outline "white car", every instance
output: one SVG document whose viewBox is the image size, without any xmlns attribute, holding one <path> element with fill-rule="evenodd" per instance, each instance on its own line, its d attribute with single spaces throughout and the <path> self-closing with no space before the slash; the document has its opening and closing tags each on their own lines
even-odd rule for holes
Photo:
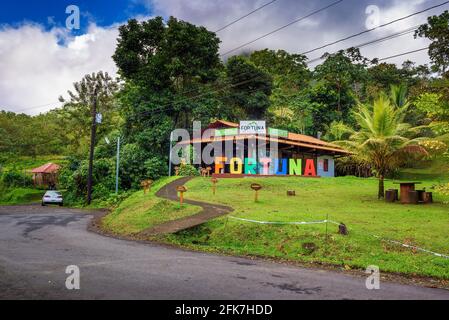
<svg viewBox="0 0 449 320">
<path fill-rule="evenodd" d="M 42 206 L 44 206 L 47 204 L 58 204 L 59 206 L 63 206 L 63 198 L 61 193 L 57 191 L 46 191 L 42 199 Z"/>
</svg>

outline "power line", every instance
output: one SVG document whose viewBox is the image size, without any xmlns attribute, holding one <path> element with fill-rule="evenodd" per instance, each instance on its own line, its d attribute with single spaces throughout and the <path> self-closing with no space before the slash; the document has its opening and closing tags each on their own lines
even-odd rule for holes
<svg viewBox="0 0 449 320">
<path fill-rule="evenodd" d="M 12 111 L 13 110 L 4 110 L 4 111 L 17 113 L 17 112 L 30 110 L 33 109 L 38 109 L 58 103 L 60 102 L 58 101 L 59 102 L 54 102 L 46 104 L 34 106 L 32 107 L 28 107 Z"/>
<path fill-rule="evenodd" d="M 294 20 L 285 25 L 282 26 L 274 30 L 256 38 L 256 39 L 250 41 L 230 50 L 229 50 L 224 53 L 220 56 L 224 56 L 235 51 L 255 42 L 266 37 L 286 28 L 296 23 L 328 9 L 340 3 L 345 0 L 338 0 L 326 6 L 312 12 L 307 15 L 300 18 Z"/>
<path fill-rule="evenodd" d="M 207 95 L 219 92 L 226 89 L 239 86 L 243 84 L 251 82 L 256 80 L 262 76 L 259 75 L 252 78 L 233 84 L 226 85 L 221 88 L 218 88 L 214 90 L 210 90 L 194 96 L 192 97 L 185 98 L 181 100 L 166 104 L 150 110 L 139 112 L 134 114 L 134 116 L 139 115 L 146 115 L 150 113 L 159 112 L 163 111 L 178 104 L 200 98 Z M 376 61 L 382 61 L 401 56 L 421 51 L 429 48 L 427 47 L 402 53 L 379 59 Z M 240 76 L 248 73 L 242 73 L 237 75 Z"/>
<path fill-rule="evenodd" d="M 241 17 L 240 17 L 229 23 L 219 28 L 219 29 L 213 32 L 217 33 L 238 22 L 249 16 L 254 13 L 275 2 L 278 0 L 273 0 L 255 9 Z"/>
<path fill-rule="evenodd" d="M 327 6 L 317 10 L 305 16 L 295 20 L 287 24 L 255 39 L 238 47 L 228 51 L 220 56 L 226 55 L 243 47 L 247 45 L 257 41 L 265 37 L 281 30 L 295 23 L 307 18 L 311 16 L 327 9 L 345 0 L 340 0 L 335 2 L 334 2 Z M 383 25 L 377 27 L 372 29 L 366 30 L 342 39 L 337 40 L 332 43 L 333 44 L 344 41 L 351 38 L 374 30 L 393 23 L 407 18 L 412 16 L 432 9 L 443 5 L 449 3 L 449 1 L 444 2 L 444 3 L 428 8 L 405 17 L 400 18 Z M 26 111 L 27 110 L 42 108 L 49 105 L 54 104 L 52 103 L 47 104 L 33 107 L 16 110 L 14 112 Z M 327 46 L 332 44 L 327 44 L 327 45 L 316 48 L 301 54 L 309 53 L 320 49 Z M 270 4 L 275 1 L 272 1 L 264 5 L 266 6 Z M 189 93 L 195 90 L 191 90 L 184 93 Z M 258 8 L 261 9 L 263 6 Z M 307 62 L 311 63 L 312 61 Z"/>
<path fill-rule="evenodd" d="M 387 23 L 382 24 L 376 27 L 362 31 L 357 33 L 329 43 L 323 45 L 312 49 L 301 53 L 302 55 L 307 54 L 327 47 L 336 44 L 350 39 L 370 32 L 375 30 L 392 24 L 406 19 L 411 17 L 425 12 L 442 6 L 449 3 L 449 1 L 444 1 L 446 2 L 424 9 L 416 12 L 400 18 L 391 21 Z"/>
<path fill-rule="evenodd" d="M 395 58 L 401 56 L 407 55 L 413 53 L 414 53 L 428 49 L 430 47 L 426 47 L 424 48 L 413 50 L 406 52 L 394 55 L 379 59 L 376 60 L 379 61 L 383 61 L 388 59 Z"/>
<path fill-rule="evenodd" d="M 389 22 L 380 26 L 360 32 L 342 39 L 337 40 L 331 43 L 308 51 L 300 54 L 304 54 L 312 52 L 333 44 L 341 42 L 346 40 L 374 30 L 391 24 L 405 19 L 410 17 L 430 10 L 444 5 L 449 3 L 447 0 L 446 2 L 436 5 L 409 15 Z M 247 45 L 257 41 L 265 37 L 281 30 L 293 24 L 336 5 L 345 0 L 339 0 L 328 5 L 309 14 L 305 16 L 295 20 L 285 25 L 255 39 L 238 47 L 231 50 L 221 55 L 222 56 L 237 50 Z M 398 33 L 382 38 L 359 45 L 359 47 L 368 45 L 373 43 L 387 40 L 404 34 Z M 42 107 L 50 105 L 52 103 L 44 105 L 35 107 L 26 108 L 28 109 L 17 110 L 14 112 L 33 109 Z M 187 101 L 192 98 L 187 98 L 175 103 L 176 104 L 182 102 Z M 191 90 L 183 93 L 183 94 L 195 91 Z M 313 60 L 306 63 L 310 63 L 315 61 L 319 58 Z M 219 91 L 226 89 L 226 85 L 225 87 L 218 90 Z M 204 93 L 199 95 L 202 96 L 208 93 Z M 194 96 L 193 99 L 197 98 L 199 96 Z M 389 59 L 387 58 L 383 58 L 382 60 Z M 410 31 L 402 31 L 405 32 L 412 32 Z M 417 51 L 425 50 L 421 49 Z M 245 73 L 239 74 L 244 75 Z M 381 61 L 380 59 L 377 61 Z"/>
<path fill-rule="evenodd" d="M 134 114 L 134 116 L 139 115 L 146 115 L 150 113 L 164 111 L 168 107 L 172 107 L 180 103 L 190 101 L 194 99 L 197 99 L 210 94 L 216 93 L 229 88 L 236 87 L 243 84 L 251 82 L 258 79 L 260 75 L 253 78 L 249 79 L 233 84 L 225 85 L 224 87 L 213 90 L 207 91 L 200 94 L 177 101 L 167 104 L 163 105 L 151 110 L 139 112 Z M 382 58 L 376 61 L 382 61 L 410 54 L 428 49 L 428 47 L 414 50 Z M 246 74 L 247 73 L 243 73 L 238 76 Z M 256 91 L 256 90 L 251 90 L 248 92 Z"/>
<path fill-rule="evenodd" d="M 367 42 L 354 46 L 352 46 L 341 50 L 347 50 L 351 48 L 360 48 L 368 46 L 374 44 L 379 43 L 399 37 L 411 33 L 416 30 L 419 26 L 419 25 L 414 27 L 406 29 L 400 32 L 389 35 L 385 37 L 378 38 L 374 40 Z M 324 57 L 317 57 L 315 58 L 310 60 L 306 63 L 309 64 L 324 59 Z M 336 53 L 335 51 L 333 54 Z"/>
<path fill-rule="evenodd" d="M 295 23 L 307 18 L 311 16 L 327 9 L 338 4 L 345 0 L 341 0 L 334 2 L 305 16 L 295 20 L 281 27 L 274 30 L 255 39 L 249 42 L 239 46 L 220 55 L 222 56 L 226 55 L 243 47 L 247 45 L 255 42 L 263 38 L 281 30 Z M 449 1 L 444 2 L 444 3 L 437 5 L 431 7 L 412 14 L 408 16 L 404 17 L 398 19 L 372 29 L 366 30 L 361 33 L 351 36 L 352 37 L 368 32 L 373 31 L 373 30 L 393 23 L 407 18 L 430 10 L 441 6 L 445 4 L 449 3 Z M 377 39 L 378 42 L 385 41 L 389 37 L 385 37 L 385 39 Z M 182 94 L 189 93 L 195 90 L 189 90 Z M 366 43 L 359 46 L 365 46 L 370 43 Z M 340 39 L 339 42 L 344 41 L 343 39 Z M 244 75 L 245 73 L 239 74 Z M 223 88 L 218 91 L 225 89 Z M 194 98 L 197 96 L 193 97 Z"/>
</svg>

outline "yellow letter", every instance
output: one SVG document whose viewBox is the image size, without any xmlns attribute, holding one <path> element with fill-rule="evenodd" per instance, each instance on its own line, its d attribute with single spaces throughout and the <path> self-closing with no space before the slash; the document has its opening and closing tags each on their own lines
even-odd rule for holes
<svg viewBox="0 0 449 320">
<path fill-rule="evenodd" d="M 233 157 L 235 158 L 231 158 L 230 163 L 230 173 L 233 174 L 241 174 L 242 172 L 242 160 L 239 158 Z M 237 163 L 237 169 L 235 169 L 235 163 Z"/>
<path fill-rule="evenodd" d="M 221 174 L 220 169 L 223 169 L 224 171 L 224 166 L 223 161 L 224 163 L 227 159 L 227 157 L 215 157 L 215 174 Z"/>
</svg>

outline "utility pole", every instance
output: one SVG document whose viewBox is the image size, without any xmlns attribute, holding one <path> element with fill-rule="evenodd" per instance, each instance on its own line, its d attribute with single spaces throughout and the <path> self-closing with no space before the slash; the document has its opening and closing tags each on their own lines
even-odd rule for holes
<svg viewBox="0 0 449 320">
<path fill-rule="evenodd" d="M 97 97 L 98 87 L 96 87 L 94 91 L 94 94 L 92 108 L 91 114 L 92 113 L 91 136 L 90 149 L 89 162 L 89 166 L 87 184 L 87 202 L 88 206 L 91 202 L 92 198 L 92 185 L 93 165 L 93 161 L 95 144 L 96 134 L 96 125 L 97 103 Z"/>
<path fill-rule="evenodd" d="M 116 186 L 115 190 L 116 194 L 118 194 L 119 176 L 119 171 L 120 153 L 120 135 L 117 140 L 117 148 L 116 165 Z"/>
<path fill-rule="evenodd" d="M 172 146 L 173 134 L 173 130 L 170 134 L 170 138 L 169 143 L 170 143 L 169 148 L 169 169 L 168 176 L 171 177 L 172 165 Z"/>
</svg>

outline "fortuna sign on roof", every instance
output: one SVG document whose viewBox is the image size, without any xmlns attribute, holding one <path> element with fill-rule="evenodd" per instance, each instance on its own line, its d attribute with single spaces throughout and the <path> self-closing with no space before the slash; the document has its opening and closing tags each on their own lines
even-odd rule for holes
<svg viewBox="0 0 449 320">
<path fill-rule="evenodd" d="M 266 125 L 265 121 L 240 121 L 239 128 L 239 133 L 242 134 L 266 134 Z"/>
</svg>

